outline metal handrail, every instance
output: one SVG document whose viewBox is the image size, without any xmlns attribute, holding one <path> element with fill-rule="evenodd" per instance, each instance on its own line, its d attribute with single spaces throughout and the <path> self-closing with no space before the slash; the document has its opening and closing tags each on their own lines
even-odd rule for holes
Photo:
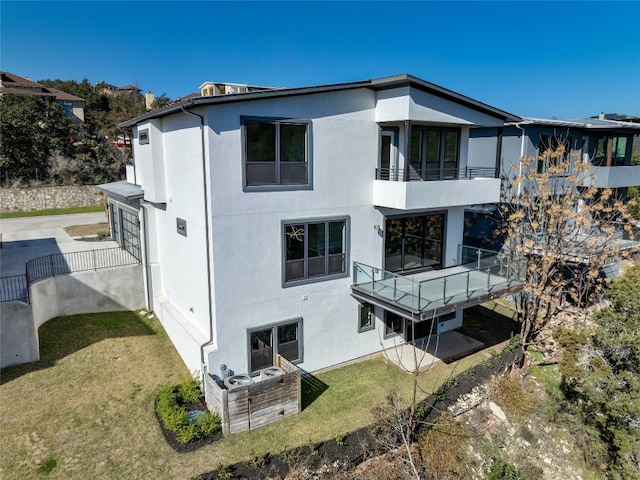
<svg viewBox="0 0 640 480">
<path fill-rule="evenodd" d="M 372 294 L 376 294 L 378 288 L 389 289 L 391 300 L 397 302 L 409 296 L 411 301 L 411 308 L 421 311 L 435 302 L 449 303 L 455 296 L 464 293 L 466 299 L 478 289 L 470 287 L 472 273 L 477 272 L 486 275 L 486 286 L 482 287 L 488 292 L 495 288 L 497 284 L 492 284 L 492 279 L 500 279 L 499 284 L 506 285 L 507 289 L 524 283 L 524 270 L 520 262 L 505 262 L 498 253 L 473 247 L 462 246 L 458 253 L 462 257 L 462 249 L 468 249 L 476 252 L 475 261 L 464 265 L 466 271 L 446 274 L 432 279 L 418 280 L 406 275 L 401 275 L 357 262 L 353 262 L 354 287 L 367 285 L 366 290 L 370 290 Z M 457 284 L 466 285 L 461 292 L 457 287 L 451 287 L 451 281 L 456 279 L 464 279 Z M 427 287 L 437 285 L 442 283 L 442 290 L 439 294 L 435 294 L 435 290 Z M 430 299 L 423 296 L 427 291 L 431 295 Z M 364 282 L 358 279 L 361 274 L 365 277 Z M 490 265 L 485 264 L 486 260 L 490 260 Z M 491 253 L 491 257 L 484 256 Z"/>
<path fill-rule="evenodd" d="M 114 247 L 107 249 L 92 250 L 77 252 L 54 254 L 41 257 L 31 260 L 26 263 L 26 276 L 27 286 L 30 287 L 35 282 L 58 275 L 123 266 L 138 264 L 141 262 L 125 250 L 119 247 Z"/>
<path fill-rule="evenodd" d="M 462 168 L 434 167 L 426 167 L 428 168 L 409 169 L 408 179 L 405 179 L 405 169 L 381 168 L 375 168 L 375 180 L 408 181 L 434 181 L 485 178 L 499 178 L 499 173 L 496 168 L 482 167 L 466 167 Z"/>
<path fill-rule="evenodd" d="M 0 277 L 0 303 L 12 301 L 24 301 L 29 304 L 29 288 L 28 290 L 26 275 L 23 274 L 19 275 Z"/>
</svg>

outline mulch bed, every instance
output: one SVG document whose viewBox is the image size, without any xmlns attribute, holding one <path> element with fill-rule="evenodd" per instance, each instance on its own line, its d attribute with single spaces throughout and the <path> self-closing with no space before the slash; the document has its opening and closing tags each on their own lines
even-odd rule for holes
<svg viewBox="0 0 640 480">
<path fill-rule="evenodd" d="M 172 431 L 166 429 L 163 422 L 158 413 L 156 408 L 157 398 L 154 404 L 154 412 L 159 425 L 166 441 L 177 453 L 184 453 L 194 451 L 208 444 L 210 444 L 222 439 L 223 435 L 221 430 L 207 437 L 202 438 L 185 444 L 181 443 L 176 440 L 176 434 Z M 208 411 L 206 404 L 204 402 L 200 403 L 183 405 L 187 411 L 195 410 Z"/>
<path fill-rule="evenodd" d="M 343 439 L 332 439 L 310 446 L 305 446 L 276 453 L 269 453 L 246 462 L 241 462 L 203 474 L 196 478 L 202 480 L 215 480 L 224 478 L 243 479 L 283 478 L 294 468 L 298 471 L 317 472 L 342 470 L 349 471 L 367 459 L 385 452 L 371 433 L 371 428 L 364 428 L 345 435 Z M 428 429 L 442 412 L 455 403 L 460 396 L 470 392 L 473 388 L 489 379 L 492 375 L 507 371 L 514 362 L 518 363 L 522 358 L 523 353 L 521 347 L 511 351 L 506 351 L 484 363 L 460 374 L 450 380 L 445 387 L 419 404 L 424 412 L 418 431 Z M 223 438 L 221 432 L 187 444 L 179 444 L 175 439 L 175 434 L 164 429 L 162 421 L 158 419 L 166 440 L 177 452 L 189 452 Z M 206 409 L 205 405 L 193 405 L 188 408 Z"/>
</svg>

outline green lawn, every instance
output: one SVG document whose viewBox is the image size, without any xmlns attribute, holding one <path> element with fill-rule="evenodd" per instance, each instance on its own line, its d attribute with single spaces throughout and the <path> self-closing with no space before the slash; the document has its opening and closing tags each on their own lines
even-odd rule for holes
<svg viewBox="0 0 640 480">
<path fill-rule="evenodd" d="M 22 217 L 43 216 L 58 215 L 82 213 L 101 212 L 105 210 L 105 206 L 87 206 L 85 207 L 79 207 L 55 209 L 36 210 L 21 212 L 0 212 L 0 219 L 18 218 Z"/>
<path fill-rule="evenodd" d="M 40 327 L 41 359 L 38 363 L 7 368 L 1 371 L 0 398 L 1 440 L 0 445 L 0 479 L 59 479 L 82 478 L 119 479 L 150 478 L 185 479 L 216 468 L 220 464 L 229 464 L 269 452 L 277 453 L 289 448 L 329 439 L 371 423 L 371 408 L 393 390 L 408 396 L 411 385 L 411 376 L 380 358 L 353 364 L 317 375 L 316 382 L 322 393 L 316 398 L 305 396 L 305 407 L 301 414 L 253 431 L 234 435 L 190 453 L 178 454 L 166 444 L 154 416 L 153 405 L 157 386 L 165 382 L 177 383 L 190 375 L 157 320 L 129 312 L 58 317 Z M 449 365 L 439 364 L 420 380 L 424 390 L 430 393 L 449 377 L 491 356 L 487 352 L 481 352 Z"/>
</svg>

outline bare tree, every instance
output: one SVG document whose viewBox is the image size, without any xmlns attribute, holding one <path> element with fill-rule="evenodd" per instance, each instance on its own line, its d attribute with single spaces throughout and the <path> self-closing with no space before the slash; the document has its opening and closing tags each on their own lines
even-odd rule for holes
<svg viewBox="0 0 640 480">
<path fill-rule="evenodd" d="M 622 202 L 612 196 L 611 189 L 600 189 L 590 185 L 589 163 L 583 161 L 579 154 L 569 155 L 568 137 L 554 136 L 547 145 L 541 145 L 538 158 L 522 158 L 518 164 L 512 165 L 512 172 L 517 172 L 514 176 L 503 178 L 502 225 L 505 240 L 504 253 L 518 259 L 526 259 L 526 285 L 522 293 L 517 296 L 516 309 L 521 325 L 521 339 L 525 347 L 531 344 L 565 302 L 571 302 L 579 308 L 599 299 L 609 279 L 605 272 L 628 254 L 631 243 L 625 243 L 634 236 L 631 218 Z"/>
</svg>

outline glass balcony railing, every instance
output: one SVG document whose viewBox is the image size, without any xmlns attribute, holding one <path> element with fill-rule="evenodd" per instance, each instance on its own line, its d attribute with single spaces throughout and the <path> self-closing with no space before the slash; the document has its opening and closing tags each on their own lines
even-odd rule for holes
<svg viewBox="0 0 640 480">
<path fill-rule="evenodd" d="M 354 282 L 352 288 L 355 293 L 364 294 L 368 299 L 379 300 L 382 306 L 391 305 L 414 315 L 461 305 L 466 307 L 516 292 L 524 288 L 525 268 L 523 262 L 509 262 L 496 252 L 461 245 L 458 250 L 458 266 L 419 273 L 412 275 L 400 275 L 356 262 L 353 263 Z"/>
</svg>

